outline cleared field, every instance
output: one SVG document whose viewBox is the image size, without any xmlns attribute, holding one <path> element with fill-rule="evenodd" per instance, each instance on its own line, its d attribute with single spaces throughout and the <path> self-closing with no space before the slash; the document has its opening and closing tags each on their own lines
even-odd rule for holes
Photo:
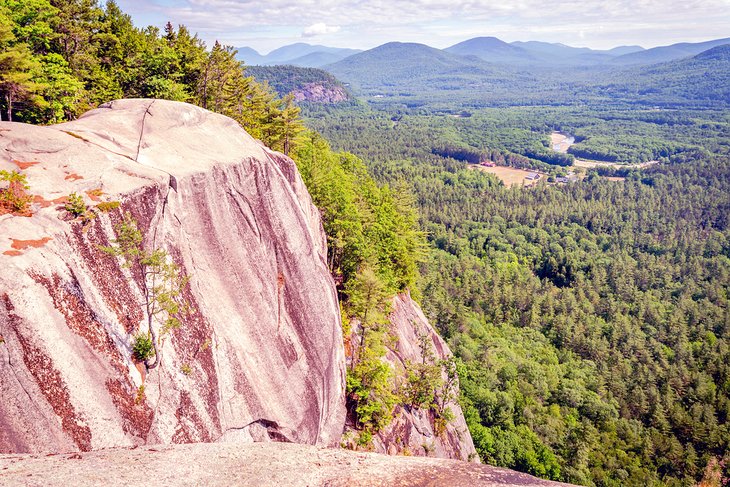
<svg viewBox="0 0 730 487">
<path fill-rule="evenodd" d="M 536 181 L 528 181 L 525 179 L 527 175 L 534 172 L 515 168 L 502 166 L 488 167 L 476 165 L 468 165 L 469 168 L 494 174 L 507 186 L 530 186 L 536 183 Z"/>
<path fill-rule="evenodd" d="M 587 160 L 579 159 L 576 158 L 574 162 L 574 166 L 578 167 L 589 168 L 604 167 L 625 168 L 639 168 L 639 169 L 648 167 L 658 163 L 658 161 L 650 161 L 642 163 L 628 164 L 621 164 L 608 162 Z"/>
<path fill-rule="evenodd" d="M 561 153 L 567 153 L 569 148 L 574 142 L 574 137 L 568 136 L 564 134 L 558 132 L 554 132 L 550 134 L 551 144 L 554 151 Z"/>
</svg>

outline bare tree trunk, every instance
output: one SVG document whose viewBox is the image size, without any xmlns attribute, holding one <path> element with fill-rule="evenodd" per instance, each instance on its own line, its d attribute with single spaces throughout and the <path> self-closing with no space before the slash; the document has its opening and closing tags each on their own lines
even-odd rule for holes
<svg viewBox="0 0 730 487">
<path fill-rule="evenodd" d="M 9 90 L 6 96 L 7 108 L 7 118 L 9 122 L 12 122 L 12 100 L 13 102 L 12 96 L 12 92 L 10 91 Z"/>
<path fill-rule="evenodd" d="M 159 365 L 161 357 L 160 356 L 160 351 L 158 347 L 157 338 L 156 332 L 154 331 L 153 324 L 153 316 L 149 314 L 148 319 L 148 324 L 149 332 L 151 336 L 153 347 L 155 354 L 154 363 L 150 364 L 145 360 L 145 365 L 148 370 L 154 369 Z"/>
</svg>

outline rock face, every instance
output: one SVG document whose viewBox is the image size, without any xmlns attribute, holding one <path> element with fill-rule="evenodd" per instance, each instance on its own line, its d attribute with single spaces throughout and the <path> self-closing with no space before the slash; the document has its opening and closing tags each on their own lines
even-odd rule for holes
<svg viewBox="0 0 730 487">
<path fill-rule="evenodd" d="M 247 445 L 213 444 L 163 445 L 48 456 L 30 455 L 0 455 L 0 483 L 5 486 L 65 487 L 69 485 L 142 486 L 219 486 L 242 485 L 252 486 L 351 487 L 411 486 L 450 487 L 454 486 L 487 487 L 555 487 L 568 485 L 539 479 L 523 473 L 477 464 L 443 459 L 388 456 L 337 449 L 328 449 L 305 445 L 259 443 Z"/>
<path fill-rule="evenodd" d="M 73 122 L 47 127 L 0 122 L 0 170 L 23 170 L 34 198 L 31 217 L 0 213 L 0 453 L 82 451 L 156 443 L 281 441 L 328 446 L 339 445 L 345 422 L 345 354 L 335 285 L 326 267 L 326 239 L 319 216 L 292 160 L 252 140 L 234 121 L 190 105 L 166 101 L 125 100 L 108 103 Z M 109 245 L 126 211 L 137 221 L 148 248 L 164 248 L 190 280 L 183 293 L 191 308 L 181 316 L 183 325 L 161 339 L 161 365 L 149 372 L 132 358 L 133 336 L 145 327 L 143 277 L 98 248 Z M 373 439 L 378 452 L 478 460 L 459 406 L 450 404 L 456 418 L 439 432 L 432 411 L 399 407 L 392 424 Z M 398 344 L 385 357 L 402 376 L 407 362 L 420 362 L 419 336 L 426 334 L 437 360 L 451 355 L 412 299 L 406 294 L 395 297 L 390 321 Z M 119 202 L 120 206 L 89 221 L 71 216 L 62 205 L 72 191 L 82 196 L 90 207 L 102 202 Z"/>
<path fill-rule="evenodd" d="M 338 444 L 344 423 L 344 352 L 335 287 L 326 267 L 326 246 L 319 216 L 291 160 L 263 147 L 230 119 L 187 104 L 164 101 L 124 100 L 106 104 L 73 122 L 47 127 L 0 123 L 0 170 L 23 169 L 35 198 L 32 217 L 0 215 L 0 452 L 58 452 L 155 443 L 287 441 L 317 445 Z M 114 228 L 125 212 L 133 214 L 149 248 L 165 248 L 190 280 L 184 294 L 192 308 L 182 316 L 183 326 L 163 336 L 161 365 L 148 373 L 131 359 L 131 339 L 143 323 L 141 278 L 97 248 L 115 238 Z M 71 191 L 83 195 L 88 205 L 98 201 L 121 201 L 121 207 L 87 222 L 71 219 L 60 204 Z"/>
<path fill-rule="evenodd" d="M 479 458 L 476 451 L 461 409 L 456 403 L 452 402 L 448 406 L 454 415 L 454 419 L 448 423 L 440 432 L 435 425 L 435 416 L 431 410 L 397 406 L 393 420 L 386 429 L 374 436 L 375 451 L 390 454 L 408 454 L 422 456 L 431 456 L 479 462 Z M 422 356 L 419 336 L 426 336 L 426 342 L 433 352 L 436 361 L 447 359 L 452 356 L 449 348 L 432 327 L 418 305 L 406 293 L 394 297 L 390 318 L 391 330 L 397 340 L 397 345 L 387 353 L 386 358 L 394 369 L 398 371 L 397 375 L 402 377 L 408 362 L 415 363 L 421 362 Z"/>
<path fill-rule="evenodd" d="M 300 102 L 304 101 L 309 102 L 331 104 L 343 102 L 348 100 L 349 96 L 347 92 L 343 87 L 335 85 L 319 83 L 308 83 L 297 89 L 293 92 L 295 101 Z"/>
</svg>

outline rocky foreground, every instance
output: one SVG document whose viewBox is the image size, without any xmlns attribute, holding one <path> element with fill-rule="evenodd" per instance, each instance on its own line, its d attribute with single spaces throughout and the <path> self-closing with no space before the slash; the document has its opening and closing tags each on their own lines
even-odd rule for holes
<svg viewBox="0 0 730 487">
<path fill-rule="evenodd" d="M 145 485 L 168 486 L 229 486 L 236 485 L 259 486 L 498 486 L 552 486 L 567 485 L 547 481 L 514 471 L 461 461 L 419 457 L 388 456 L 372 453 L 358 453 L 346 450 L 321 448 L 306 445 L 285 443 L 256 443 L 246 445 L 224 444 L 195 444 L 150 446 L 54 455 L 0 455 L 0 485 L 11 486 L 117 485 L 128 487 Z"/>
</svg>

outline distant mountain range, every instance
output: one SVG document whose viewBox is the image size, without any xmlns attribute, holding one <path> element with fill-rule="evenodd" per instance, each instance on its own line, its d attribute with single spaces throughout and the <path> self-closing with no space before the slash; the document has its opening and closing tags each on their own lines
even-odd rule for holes
<svg viewBox="0 0 730 487">
<path fill-rule="evenodd" d="M 698 43 L 679 43 L 667 46 L 663 46 L 637 52 L 626 54 L 615 59 L 613 62 L 626 65 L 633 64 L 652 64 L 676 60 L 696 55 L 715 47 L 723 45 L 730 44 L 730 38 L 720 39 Z"/>
<path fill-rule="evenodd" d="M 262 55 L 255 50 L 249 47 L 239 47 L 237 58 L 244 61 L 248 65 L 291 65 L 303 67 L 319 67 L 335 62 L 362 51 L 353 49 L 337 48 L 318 45 L 312 45 L 305 43 L 296 43 L 290 45 L 284 46 L 273 51 L 266 55 Z"/>
<path fill-rule="evenodd" d="M 392 42 L 348 57 L 336 63 L 323 67 L 328 71 L 343 80 L 353 83 L 356 87 L 369 89 L 385 86 L 396 87 L 406 85 L 414 87 L 419 80 L 424 79 L 430 80 L 451 74 L 469 73 L 484 76 L 493 72 L 496 67 L 490 66 L 475 57 L 460 56 L 421 44 Z"/>
<path fill-rule="evenodd" d="M 641 46 L 621 46 L 608 50 L 594 50 L 587 48 L 577 48 L 558 43 L 550 43 L 535 41 L 506 43 L 494 37 L 479 37 L 462 42 L 446 49 L 446 51 L 462 55 L 472 55 L 489 62 L 504 64 L 509 63 L 524 65 L 536 64 L 555 65 L 593 65 L 611 61 L 623 55 L 644 51 Z"/>
<path fill-rule="evenodd" d="M 436 55 L 436 52 L 469 58 L 476 58 L 487 63 L 520 66 L 546 66 L 647 65 L 676 60 L 693 56 L 714 47 L 730 43 L 730 38 L 719 39 L 700 43 L 681 43 L 647 49 L 637 46 L 621 46 L 608 50 L 598 50 L 572 47 L 563 44 L 534 41 L 507 43 L 495 37 L 477 37 L 459 43 L 442 50 L 420 44 L 395 42 L 382 45 L 370 50 L 380 54 L 387 52 L 392 53 L 394 46 L 422 46 L 428 50 L 429 55 Z M 337 63 L 364 51 L 301 43 L 295 43 L 277 49 L 264 56 L 248 46 L 238 48 L 238 58 L 249 65 L 289 65 L 318 68 Z M 450 59 L 447 64 L 468 64 L 470 61 Z M 441 61 L 446 62 L 444 56 L 437 56 Z M 427 52 L 423 50 L 418 56 Z"/>
<path fill-rule="evenodd" d="M 659 106 L 703 106 L 730 105 L 730 38 L 698 43 L 682 43 L 649 49 L 633 46 L 623 46 L 603 51 L 535 41 L 507 43 L 493 37 L 477 37 L 442 50 L 422 44 L 391 42 L 366 51 L 358 51 L 301 44 L 283 47 L 263 56 L 248 48 L 239 48 L 239 56 L 250 65 L 291 65 L 299 67 L 320 67 L 340 80 L 356 94 L 381 103 L 391 100 L 413 106 L 423 102 L 459 97 L 467 103 L 492 106 L 503 104 L 586 103 L 598 100 Z M 320 73 L 290 69 L 257 72 L 282 92 L 303 92 L 304 98 L 349 99 L 349 95 L 323 88 L 332 84 Z"/>
</svg>

